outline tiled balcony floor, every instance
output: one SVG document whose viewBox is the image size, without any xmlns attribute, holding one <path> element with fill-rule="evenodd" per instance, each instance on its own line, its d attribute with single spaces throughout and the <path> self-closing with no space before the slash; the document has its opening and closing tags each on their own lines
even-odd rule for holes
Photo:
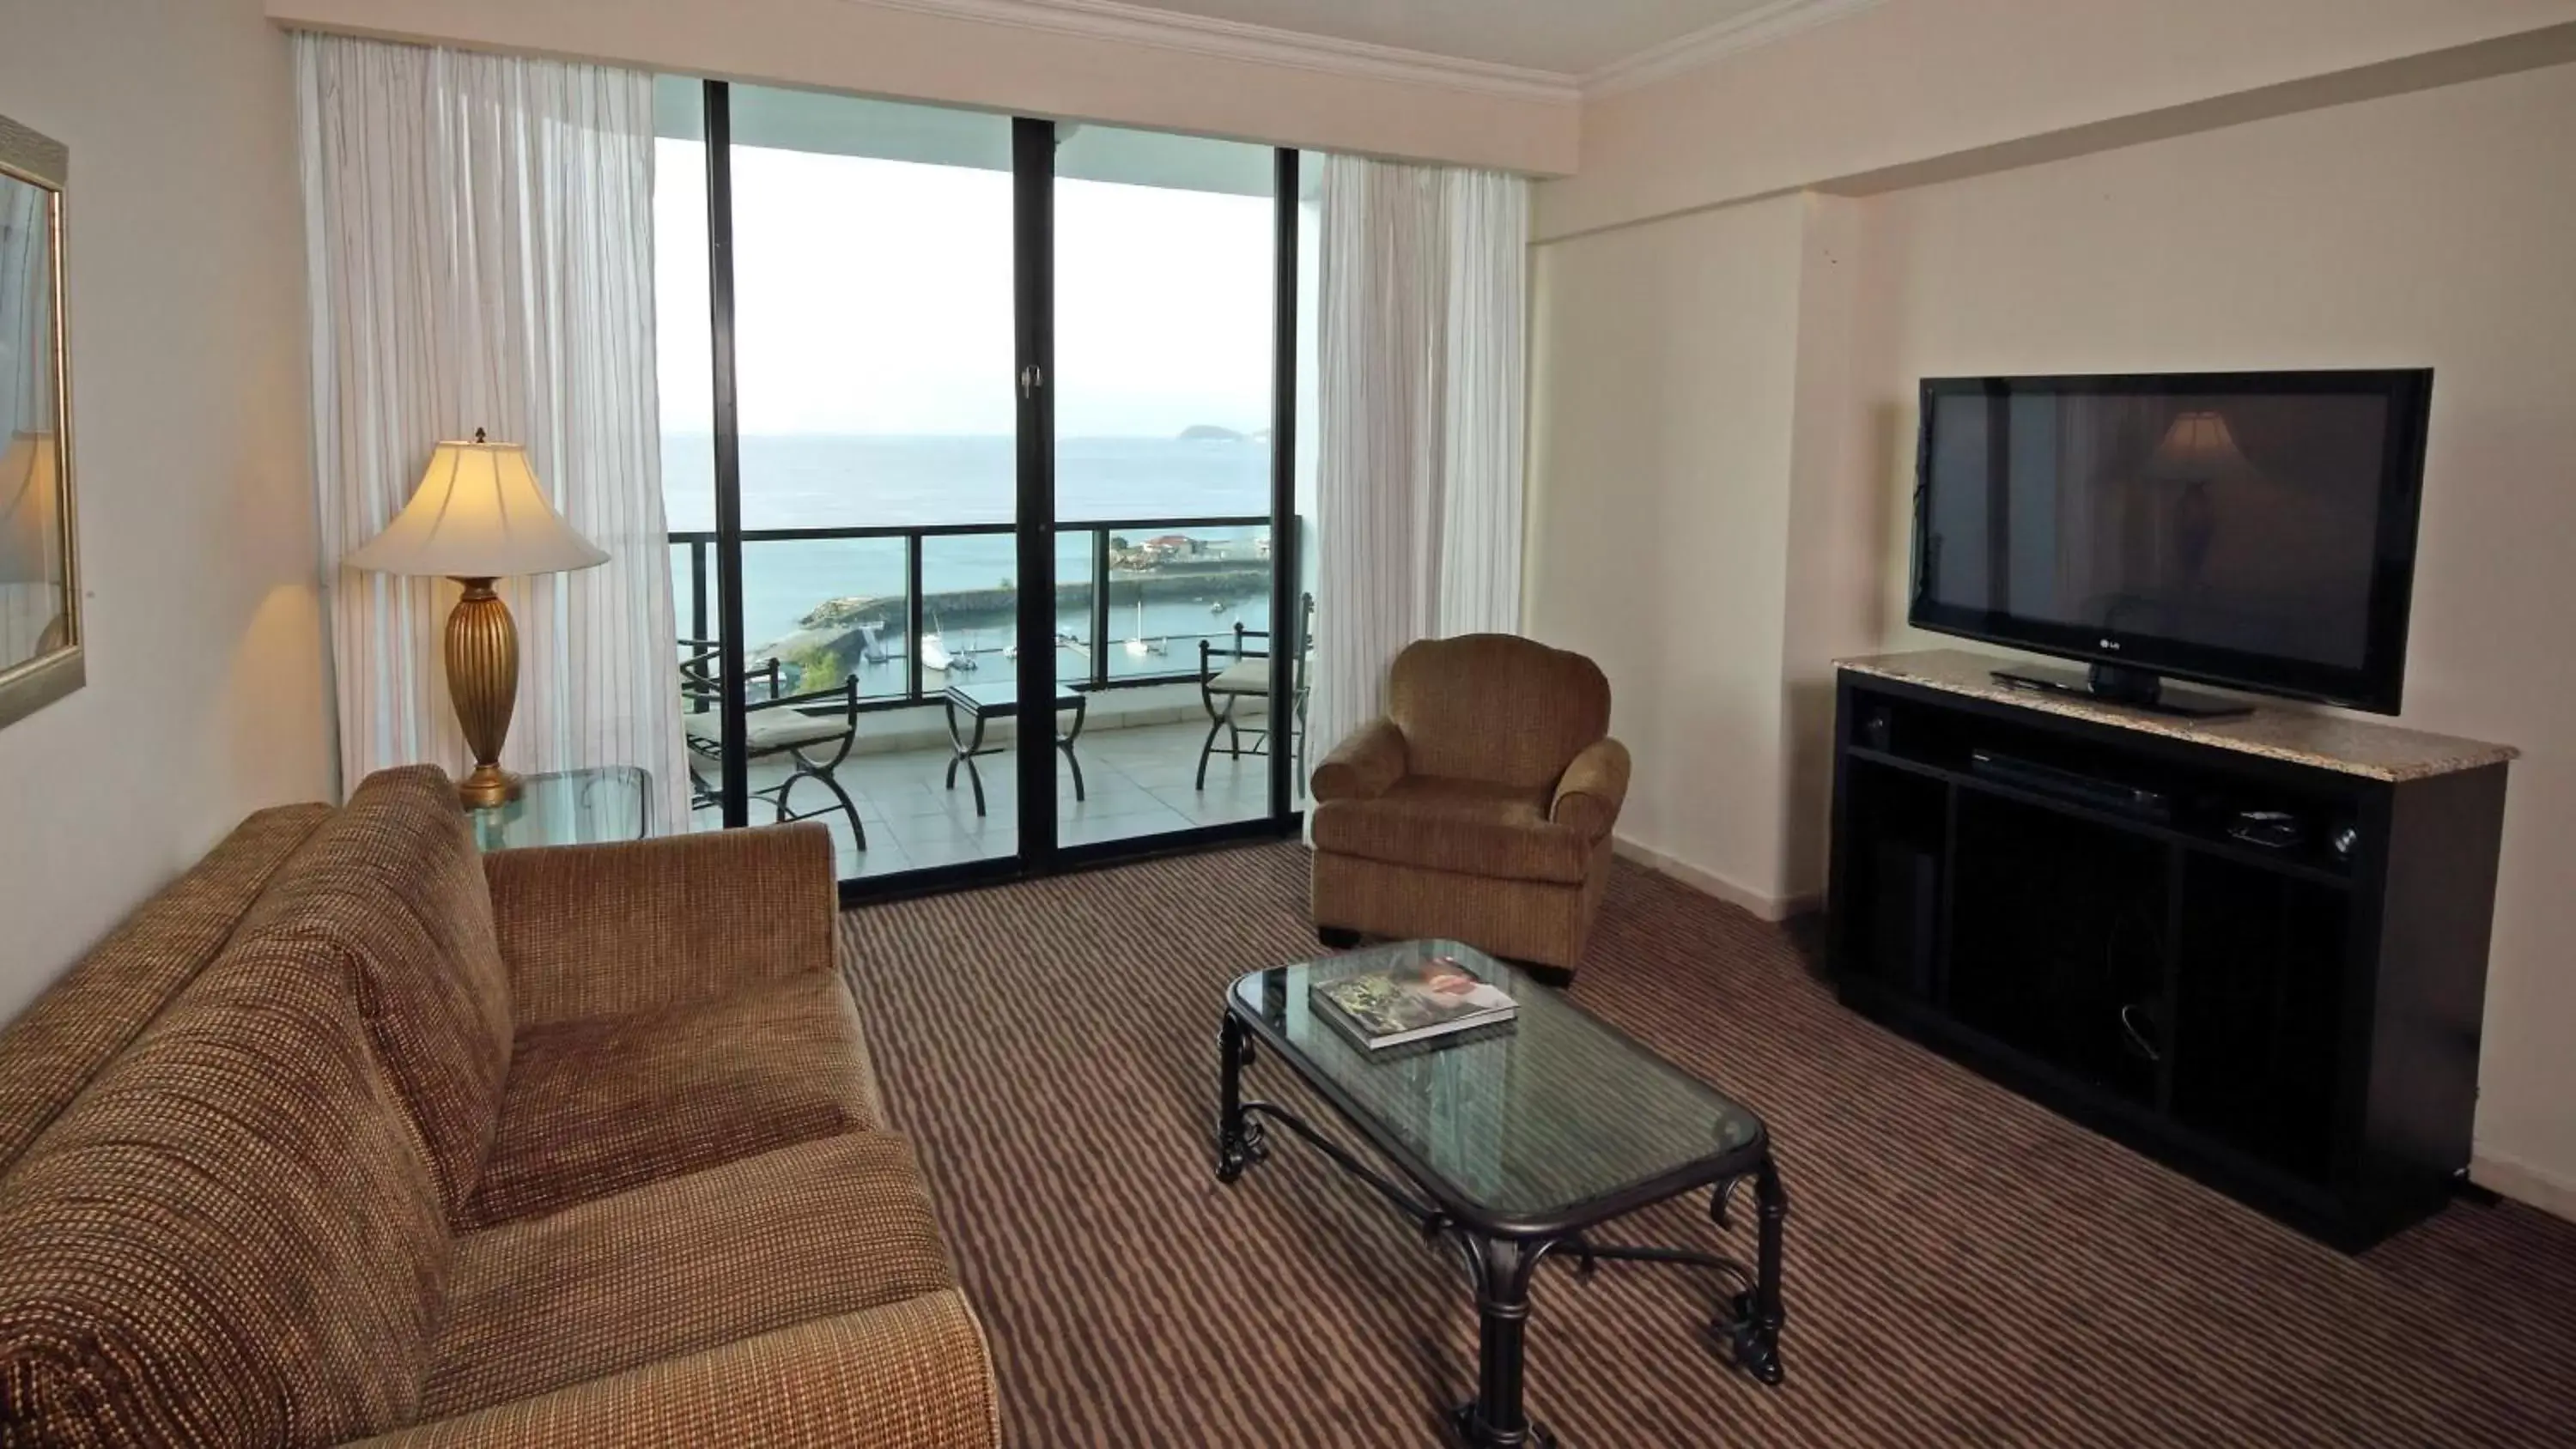
<svg viewBox="0 0 2576 1449">
<path fill-rule="evenodd" d="M 1258 818 L 1267 812 L 1267 758 L 1249 755 L 1233 760 L 1220 751 L 1210 761 L 1203 791 L 1193 784 L 1206 725 L 1202 722 L 1085 730 L 1074 747 L 1085 779 L 1085 799 L 1077 802 L 1061 754 L 1056 758 L 1060 845 L 1081 845 Z M 844 878 L 866 877 L 1006 855 L 1017 849 L 1016 757 L 1007 752 L 978 758 L 987 811 L 980 818 L 962 766 L 951 789 L 945 779 L 954 752 L 944 745 L 854 755 L 835 772 L 858 806 L 867 841 L 861 851 L 842 812 L 829 813 Z M 830 803 L 829 792 L 811 781 L 797 785 L 792 804 L 801 812 Z M 770 785 L 786 773 L 772 763 L 754 763 L 753 787 Z M 701 809 L 695 818 L 699 828 L 716 828 L 717 812 Z M 754 823 L 766 819 L 764 804 L 753 802 Z"/>
</svg>

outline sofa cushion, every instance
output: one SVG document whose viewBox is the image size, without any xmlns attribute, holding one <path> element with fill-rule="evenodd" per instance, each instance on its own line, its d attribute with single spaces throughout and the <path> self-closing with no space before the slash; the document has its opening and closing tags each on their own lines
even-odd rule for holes
<svg viewBox="0 0 2576 1449">
<path fill-rule="evenodd" d="M 726 994 L 747 978 L 775 978 L 833 969 L 838 900 L 833 836 L 820 820 L 590 846 L 537 847 L 493 852 L 483 865 L 503 954 L 511 972 L 511 1016 L 521 1026 L 652 1010 Z"/>
<path fill-rule="evenodd" d="M 854 1134 L 789 1147 L 458 1239 L 446 1321 L 434 1344 L 423 1413 L 439 1417 L 538 1394 L 807 1321 L 899 1302 L 955 1285 L 909 1145 L 892 1135 Z"/>
<path fill-rule="evenodd" d="M 0 1034 L 0 1172 L 16 1159 L 110 1060 L 136 1038 L 156 1015 L 220 952 L 270 879 L 331 811 L 316 803 L 271 808 L 251 815 L 199 863 L 145 904 Z"/>
<path fill-rule="evenodd" d="M 0 1184 L 0 1444 L 320 1445 L 392 1428 L 414 1417 L 444 1280 L 449 1240 L 433 1181 L 405 1112 L 368 1042 L 330 943 L 284 935 L 228 948 L 63 1114 Z"/>
<path fill-rule="evenodd" d="M 811 972 L 747 987 L 710 1003 L 531 1027 L 516 1039 L 495 1141 L 469 1215 L 484 1225 L 513 1220 L 816 1137 L 884 1127 L 853 999 L 837 972 Z"/>
<path fill-rule="evenodd" d="M 432 1421 L 368 1443 L 363 1449 L 611 1449 L 621 1446 L 863 1446 L 867 1449 L 999 1449 L 1003 1442 L 998 1390 L 982 1329 L 962 1293 L 950 1289 L 800 1324 L 466 1414 Z"/>
<path fill-rule="evenodd" d="M 1581 883 L 1591 859 L 1591 842 L 1572 829 L 1548 821 L 1549 794 L 1542 788 L 1524 788 L 1460 779 L 1407 774 L 1375 797 L 1323 801 L 1314 811 L 1314 845 L 1320 851 L 1468 875 L 1569 884 Z"/>
<path fill-rule="evenodd" d="M 332 942 L 351 977 L 368 1034 L 415 1119 L 451 1218 L 462 1221 L 490 1146 L 512 1039 L 509 979 L 498 945 L 482 867 L 449 780 L 433 766 L 378 771 L 362 783 L 339 813 L 321 827 L 244 923 L 242 936 L 283 932 Z"/>
</svg>

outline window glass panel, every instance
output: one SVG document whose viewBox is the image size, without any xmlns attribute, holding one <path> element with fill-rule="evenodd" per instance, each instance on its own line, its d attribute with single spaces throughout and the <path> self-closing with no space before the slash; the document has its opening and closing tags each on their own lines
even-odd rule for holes
<svg viewBox="0 0 2576 1449">
<path fill-rule="evenodd" d="M 1083 798 L 1072 798 L 1073 762 L 1060 762 L 1061 843 L 1072 846 L 1267 816 L 1266 693 L 1239 691 L 1245 674 L 1259 674 L 1271 623 L 1271 429 L 1274 359 L 1275 153 L 1267 147 L 1081 125 L 1059 143 L 1055 189 L 1054 388 L 1058 517 L 1068 523 L 1100 523 L 1107 534 L 1105 641 L 1093 660 L 1073 661 L 1059 650 L 1058 671 L 1087 666 L 1095 689 L 1080 747 Z"/>
</svg>

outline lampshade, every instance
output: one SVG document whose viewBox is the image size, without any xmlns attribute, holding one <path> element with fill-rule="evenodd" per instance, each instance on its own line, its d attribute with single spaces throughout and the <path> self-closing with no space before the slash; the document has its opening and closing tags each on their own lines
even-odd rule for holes
<svg viewBox="0 0 2576 1449">
<path fill-rule="evenodd" d="M 346 557 L 351 566 L 381 572 L 463 578 L 493 578 L 583 569 L 606 562 L 607 554 L 568 525 L 545 499 L 522 446 L 484 441 L 479 431 L 475 440 L 438 443 L 420 484 L 405 508 L 379 535 Z"/>
<path fill-rule="evenodd" d="M 58 582 L 60 578 L 60 487 L 56 437 L 52 434 L 23 432 L 12 435 L 0 453 L 0 583 Z"/>
<path fill-rule="evenodd" d="M 2163 477 L 2218 478 L 2239 476 L 2252 468 L 2238 448 L 2224 416 L 2216 411 L 2187 411 L 2175 417 L 2150 459 L 2151 471 Z"/>
</svg>

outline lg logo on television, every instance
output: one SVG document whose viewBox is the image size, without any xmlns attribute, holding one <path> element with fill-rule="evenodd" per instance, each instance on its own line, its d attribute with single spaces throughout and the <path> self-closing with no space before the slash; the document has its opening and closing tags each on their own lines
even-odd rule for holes
<svg viewBox="0 0 2576 1449">
<path fill-rule="evenodd" d="M 2106 638 L 2099 641 L 2099 648 L 2108 651 L 2117 651 L 2120 647 L 2117 641 Z"/>
</svg>

